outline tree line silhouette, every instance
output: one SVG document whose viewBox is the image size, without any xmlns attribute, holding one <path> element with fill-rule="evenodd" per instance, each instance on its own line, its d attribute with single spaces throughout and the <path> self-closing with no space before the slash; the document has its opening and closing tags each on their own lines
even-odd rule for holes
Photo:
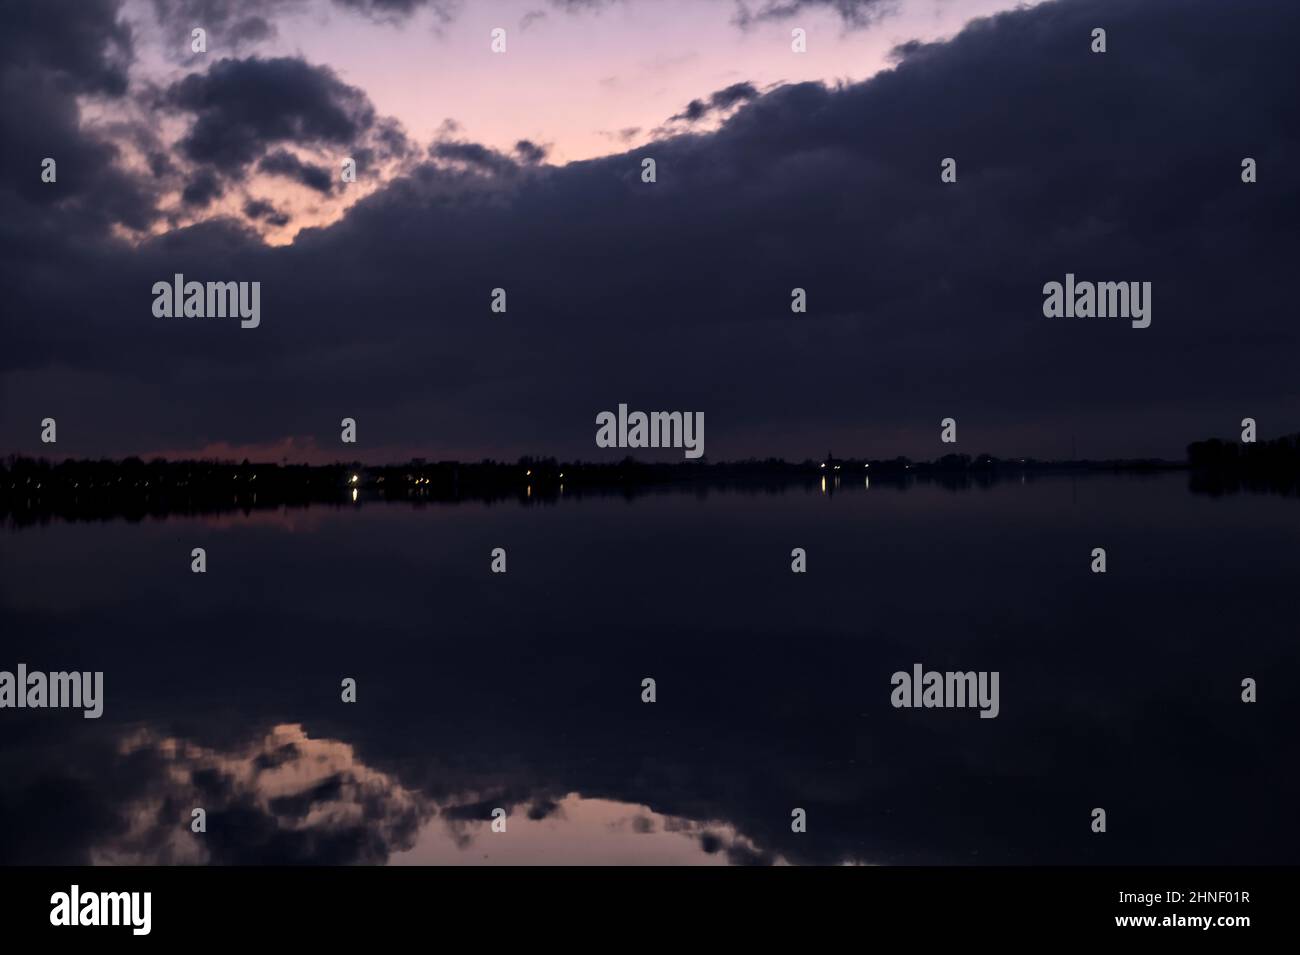
<svg viewBox="0 0 1300 955">
<path fill-rule="evenodd" d="M 1192 471 L 1191 484 L 1194 491 L 1219 495 L 1243 490 L 1294 495 L 1300 485 L 1300 434 L 1292 434 L 1271 440 L 1246 443 L 1213 439 L 1192 443 L 1187 447 L 1188 464 Z"/>
<path fill-rule="evenodd" d="M 651 462 L 628 458 L 615 462 L 561 462 L 551 457 L 524 457 L 512 463 L 488 459 L 477 462 L 412 460 L 378 467 L 353 461 L 321 465 L 126 458 L 122 460 L 62 460 L 13 456 L 0 460 L 0 518 L 19 526 L 49 520 L 141 519 L 171 515 L 308 506 L 346 507 L 369 500 L 400 500 L 414 503 L 517 500 L 526 504 L 548 504 L 567 496 L 619 494 L 628 497 L 668 489 L 700 494 L 716 491 L 781 494 L 798 486 L 832 493 L 841 487 L 876 482 L 904 487 L 913 482 L 931 482 L 953 490 L 990 486 L 1013 475 L 1020 479 L 1062 472 L 1147 472 L 1190 469 L 1192 490 L 1218 494 L 1244 489 L 1294 493 L 1300 471 L 1300 434 L 1248 445 L 1216 439 L 1191 443 L 1185 463 L 1154 459 L 1054 460 L 949 454 L 927 462 L 906 458 L 837 458 L 830 452 L 823 458 L 793 462 L 772 458 L 713 463 L 700 461 Z"/>
</svg>

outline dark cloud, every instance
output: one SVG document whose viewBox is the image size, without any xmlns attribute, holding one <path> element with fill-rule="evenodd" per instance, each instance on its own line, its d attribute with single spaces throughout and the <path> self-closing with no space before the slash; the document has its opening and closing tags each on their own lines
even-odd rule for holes
<svg viewBox="0 0 1300 955">
<path fill-rule="evenodd" d="M 767 21 L 783 21 L 812 12 L 828 10 L 838 15 L 847 29 L 859 29 L 869 26 L 898 7 L 897 0 L 736 0 L 735 22 L 743 27 Z"/>
<path fill-rule="evenodd" d="M 243 209 L 245 216 L 254 221 L 263 221 L 272 226 L 281 227 L 288 225 L 291 220 L 289 215 L 279 210 L 269 201 L 256 199 L 251 199 L 245 202 Z"/>
<path fill-rule="evenodd" d="M 237 174 L 272 145 L 288 143 L 346 147 L 357 141 L 375 122 L 374 110 L 364 92 L 341 82 L 332 70 L 292 58 L 262 59 L 220 59 L 205 72 L 190 74 L 167 88 L 161 102 L 169 109 L 195 115 L 193 126 L 178 144 L 182 153 L 193 162 L 209 164 L 228 174 Z"/>
<path fill-rule="evenodd" d="M 915 53 L 921 50 L 926 45 L 921 41 L 913 39 L 897 45 L 892 48 L 888 55 L 891 61 L 898 62 Z"/>
<path fill-rule="evenodd" d="M 350 152 L 357 165 L 358 173 L 372 172 L 382 162 L 405 160 L 417 154 L 418 150 L 410 141 L 400 123 L 394 119 L 387 117 L 381 117 L 376 120 L 367 137 L 364 145 L 354 145 Z"/>
<path fill-rule="evenodd" d="M 524 164 L 532 165 L 543 162 L 548 152 L 548 148 L 534 143 L 525 139 L 517 142 L 515 148 L 516 153 Z"/>
<path fill-rule="evenodd" d="M 133 36 L 129 25 L 118 17 L 118 4 L 112 0 L 52 0 L 42 3 L 7 3 L 4 12 L 4 30 L 0 32 L 0 61 L 6 73 L 36 71 L 57 78 L 59 89 L 78 93 L 120 96 L 127 90 L 127 71 L 134 58 Z"/>
<path fill-rule="evenodd" d="M 116 103 L 125 95 L 135 46 L 130 28 L 119 16 L 114 0 L 58 1 L 44 4 L 11 4 L 5 8 L 0 36 L 0 139 L 7 147 L 0 151 L 0 234 L 7 244 L 22 247 L 22 258 L 48 250 L 42 235 L 53 241 L 73 230 L 87 237 L 104 233 L 117 224 L 142 230 L 156 219 L 156 186 L 125 170 L 121 146 L 107 133 L 83 129 L 81 97 L 92 103 Z M 42 161 L 48 157 L 56 161 L 57 183 L 41 182 Z"/>
<path fill-rule="evenodd" d="M 278 36 L 277 21 L 287 16 L 316 11 L 326 6 L 324 0 L 153 0 L 154 17 L 162 29 L 173 59 L 193 61 L 195 55 L 191 50 L 191 30 L 198 26 L 207 32 L 207 55 L 228 55 L 240 53 Z M 332 7 L 383 23 L 400 24 L 422 9 L 429 9 L 440 24 L 450 23 L 463 7 L 459 0 L 332 0 Z"/>
<path fill-rule="evenodd" d="M 258 164 L 258 171 L 288 178 L 323 194 L 327 194 L 331 191 L 332 183 L 330 172 L 325 168 L 306 163 L 286 150 L 280 149 L 272 152 L 263 157 Z"/>
<path fill-rule="evenodd" d="M 307 0 L 151 0 L 155 19 L 162 31 L 166 43 L 165 50 L 172 59 L 189 60 L 196 56 L 229 55 L 277 36 L 274 19 L 305 7 Z M 206 32 L 207 53 L 195 54 L 192 50 L 192 32 L 197 27 Z"/>
<path fill-rule="evenodd" d="M 276 32 L 273 26 L 265 19 L 259 16 L 253 16 L 242 20 L 233 25 L 230 32 L 230 39 L 232 44 L 236 49 L 261 42 L 274 36 Z"/>
<path fill-rule="evenodd" d="M 518 168 L 515 162 L 503 154 L 477 143 L 467 142 L 437 141 L 429 147 L 428 153 L 431 158 L 496 175 L 503 175 L 513 172 Z M 529 147 L 537 148 L 527 141 L 520 141 L 521 145 L 527 143 L 523 151 L 518 149 L 525 161 L 529 161 L 525 150 Z"/>
<path fill-rule="evenodd" d="M 370 173 L 388 161 L 404 161 L 413 150 L 399 121 L 377 115 L 363 91 L 342 83 L 332 71 L 295 58 L 251 59 L 220 59 L 204 72 L 188 75 L 151 98 L 165 110 L 191 118 L 191 124 L 176 145 L 178 156 L 190 166 L 183 201 L 189 205 L 204 206 L 225 188 L 223 181 L 243 181 L 252 172 L 287 178 L 326 196 L 334 191 L 336 174 L 330 165 L 348 157 L 355 160 L 359 173 Z M 287 219 L 278 213 L 251 215 L 252 219 L 273 224 Z M 313 156 L 334 154 L 324 165 L 303 156 L 303 151 Z"/>
<path fill-rule="evenodd" d="M 740 104 L 758 98 L 759 92 L 751 82 L 739 82 L 714 92 L 706 99 L 693 99 L 682 112 L 670 118 L 674 120 L 684 120 L 691 123 L 699 121 L 712 112 L 725 112 Z"/>
<path fill-rule="evenodd" d="M 168 177 L 174 172 L 176 168 L 170 157 L 165 151 L 155 150 L 148 153 L 147 162 L 150 174 L 156 178 Z"/>
<path fill-rule="evenodd" d="M 409 156 L 413 148 L 404 130 L 398 121 L 389 117 L 379 117 L 370 130 L 374 150 L 380 159 L 400 159 Z"/>
<path fill-rule="evenodd" d="M 203 208 L 209 205 L 223 194 L 224 189 L 215 173 L 207 169 L 200 169 L 183 189 L 181 197 L 183 202 L 187 205 Z"/>
<path fill-rule="evenodd" d="M 33 243 L 51 221 L 33 204 L 21 208 L 22 239 L 11 223 L 1 268 L 17 314 L 42 314 L 43 320 L 15 322 L 0 368 L 29 373 L 0 409 L 0 435 L 9 449 L 40 452 L 31 424 L 55 401 L 85 429 L 74 454 L 324 433 L 323 414 L 344 393 L 373 446 L 403 447 L 416 440 L 497 455 L 536 451 L 593 457 L 594 414 L 627 401 L 706 412 L 709 456 L 932 452 L 940 419 L 956 413 L 974 452 L 1068 454 L 1072 434 L 1099 454 L 1180 454 L 1187 440 L 1217 432 L 1229 407 L 1294 428 L 1296 332 L 1285 297 L 1296 249 L 1297 187 L 1284 171 L 1300 130 L 1289 74 L 1300 9 L 1252 0 L 1226 19 L 1208 2 L 1094 0 L 1036 7 L 973 23 L 950 42 L 915 48 L 894 69 L 858 85 L 789 84 L 746 101 L 714 132 L 674 136 L 620 155 L 560 166 L 527 166 L 477 143 L 438 141 L 428 156 L 327 227 L 304 230 L 292 246 L 270 249 L 232 223 L 206 223 L 131 247 L 57 229 Z M 183 150 L 219 170 L 289 145 L 348 146 L 368 128 L 364 95 L 297 61 L 231 61 L 172 87 L 197 120 Z M 262 281 L 262 326 L 254 331 L 152 319 L 147 289 L 175 272 Z M 1066 275 L 1154 282 L 1152 328 L 1043 318 L 1041 287 Z M 196 374 L 211 386 L 163 408 L 153 395 Z M 87 381 L 123 382 L 110 401 L 82 399 Z M 487 322 L 490 289 L 508 289 L 509 314 Z M 1104 21 L 1112 52 L 1090 54 L 1089 31 Z M 1260 160 L 1260 182 L 1240 183 L 1241 157 Z M 791 288 L 808 289 L 809 314 L 790 313 Z M 940 159 L 957 158 L 959 182 L 940 183 Z M 656 158 L 658 182 L 640 182 L 642 157 Z"/>
</svg>

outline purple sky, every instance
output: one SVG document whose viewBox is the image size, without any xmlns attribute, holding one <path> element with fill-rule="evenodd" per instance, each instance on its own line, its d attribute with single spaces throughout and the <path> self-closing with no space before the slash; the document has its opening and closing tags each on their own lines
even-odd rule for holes
<svg viewBox="0 0 1300 955">
<path fill-rule="evenodd" d="M 326 2 L 257 3 L 131 0 L 122 9 L 135 37 L 137 60 L 129 72 L 135 87 L 166 86 L 227 56 L 296 57 L 331 68 L 340 80 L 363 91 L 380 115 L 393 118 L 421 145 L 440 139 L 471 141 L 508 152 L 523 138 L 547 148 L 547 162 L 557 164 L 621 152 L 678 130 L 715 128 L 725 112 L 693 124 L 673 119 L 692 101 L 742 81 L 765 91 L 782 83 L 860 81 L 894 65 L 889 53 L 901 43 L 950 37 L 972 18 L 1015 7 L 1015 0 L 899 0 L 809 4 L 787 13 L 783 4 L 749 3 L 747 8 L 730 0 L 599 0 L 571 3 L 526 0 L 416 5 L 409 15 L 367 15 Z M 401 170 L 395 165 L 328 200 L 309 188 L 259 173 L 202 210 L 186 209 L 172 196 L 178 224 L 239 213 L 249 197 L 269 201 L 294 217 L 287 226 L 257 223 L 269 243 L 284 244 L 303 227 L 335 221 L 344 209 Z M 238 40 L 240 20 L 267 12 L 270 32 L 251 40 Z M 138 106 L 118 103 L 105 107 L 88 104 L 87 113 L 99 123 L 110 124 Z M 291 150 L 306 160 L 336 164 L 340 151 L 306 145 Z M 209 30 L 207 54 L 191 53 L 190 32 L 196 25 Z M 495 55 L 489 47 L 492 29 L 506 29 L 507 52 Z M 791 30 L 806 30 L 807 52 L 791 52 Z M 184 122 L 164 123 L 164 135 L 174 141 L 185 133 Z"/>
</svg>

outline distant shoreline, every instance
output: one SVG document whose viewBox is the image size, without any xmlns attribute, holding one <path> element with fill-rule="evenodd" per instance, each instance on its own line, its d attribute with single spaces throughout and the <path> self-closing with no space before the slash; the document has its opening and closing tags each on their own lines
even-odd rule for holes
<svg viewBox="0 0 1300 955">
<path fill-rule="evenodd" d="M 1187 460 L 1129 459 L 1051 461 L 951 454 L 934 460 L 839 458 L 793 462 L 776 459 L 723 462 L 561 462 L 548 458 L 523 458 L 515 462 L 413 461 L 376 467 L 355 462 L 316 465 L 186 460 L 50 460 L 12 456 L 0 461 L 0 519 L 22 526 L 53 515 L 71 520 L 174 514 L 198 514 L 315 505 L 345 506 L 373 501 L 445 502 L 518 500 L 523 503 L 545 503 L 568 497 L 640 494 L 658 490 L 683 489 L 776 493 L 801 487 L 831 493 L 870 485 L 899 486 L 921 481 L 956 490 L 991 486 L 1010 479 L 1072 474 L 1188 472 L 1191 491 L 1226 495 L 1240 490 L 1295 494 L 1300 488 L 1300 439 L 1290 437 L 1248 446 L 1215 440 L 1189 445 Z"/>
</svg>

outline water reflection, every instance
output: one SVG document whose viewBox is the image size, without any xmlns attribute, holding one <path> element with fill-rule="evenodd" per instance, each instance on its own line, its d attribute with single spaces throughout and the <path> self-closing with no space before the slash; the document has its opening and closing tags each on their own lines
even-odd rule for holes
<svg viewBox="0 0 1300 955">
<path fill-rule="evenodd" d="M 152 777 L 118 806 L 104 805 L 100 809 L 117 814 L 118 822 L 108 839 L 88 847 L 88 861 L 95 864 L 296 863 L 378 863 L 414 845 L 419 828 L 435 811 L 428 801 L 388 775 L 364 765 L 351 746 L 333 740 L 311 739 L 299 725 L 280 725 L 240 747 L 225 751 L 143 728 L 122 737 L 117 744 L 117 762 L 152 769 Z M 193 808 L 206 812 L 205 831 L 194 833 Z"/>
<path fill-rule="evenodd" d="M 671 862 L 676 863 L 1293 862 L 1300 844 L 1295 733 L 1300 707 L 1293 681 L 1294 560 L 1300 532 L 1294 501 L 1275 496 L 1188 494 L 1185 475 L 1008 481 L 962 495 L 935 483 L 846 482 L 829 506 L 814 484 L 783 494 L 568 495 L 564 507 L 404 504 L 239 513 L 144 522 L 60 523 L 8 533 L 0 557 L 0 668 L 104 670 L 105 717 L 92 722 L 62 711 L 0 711 L 0 862 L 369 863 Z M 890 673 L 918 662 L 936 668 L 1000 671 L 1001 715 L 890 708 Z M 1087 828 L 1092 807 L 1105 805 L 1113 830 L 1098 840 Z M 1110 573 L 1089 574 L 1089 551 L 1107 546 Z M 1239 701 L 1242 677 L 1260 680 L 1260 704 Z M 191 547 L 207 548 L 209 573 L 189 574 Z M 494 546 L 509 550 L 509 575 L 489 572 Z M 789 573 L 793 546 L 808 550 L 808 574 Z M 641 704 L 640 681 L 655 677 L 659 701 Z M 357 679 L 358 703 L 340 702 L 342 678 Z M 490 831 L 492 808 L 509 811 L 507 833 Z M 207 833 L 189 832 L 194 807 L 207 809 Z M 791 832 L 793 808 L 807 809 L 808 832 Z"/>
<path fill-rule="evenodd" d="M 80 752 L 113 773 L 96 785 L 72 768 L 52 786 L 64 796 L 84 785 L 79 801 L 96 808 L 84 819 L 73 813 L 59 821 L 81 845 L 78 851 L 59 861 L 107 865 L 275 864 L 626 864 L 781 864 L 781 857 L 762 850 L 725 820 L 699 820 L 661 814 L 647 806 L 576 794 L 526 796 L 518 787 L 483 779 L 480 787 L 431 798 L 361 760 L 353 747 L 338 740 L 311 738 L 300 724 L 284 724 L 224 750 L 138 726 L 107 743 L 101 738 Z M 504 829 L 495 830 L 491 809 L 504 809 Z M 27 783 L 50 788 L 50 778 Z M 33 861 L 19 857 L 2 859 L 5 863 Z"/>
<path fill-rule="evenodd" d="M 700 821 L 658 814 L 647 806 L 570 794 L 556 801 L 542 801 L 508 817 L 505 832 L 493 832 L 488 821 L 458 819 L 453 810 L 421 829 L 415 847 L 392 858 L 394 864 L 618 865 L 632 863 L 639 865 L 760 865 L 783 864 L 781 857 L 762 851 L 725 820 Z"/>
</svg>

